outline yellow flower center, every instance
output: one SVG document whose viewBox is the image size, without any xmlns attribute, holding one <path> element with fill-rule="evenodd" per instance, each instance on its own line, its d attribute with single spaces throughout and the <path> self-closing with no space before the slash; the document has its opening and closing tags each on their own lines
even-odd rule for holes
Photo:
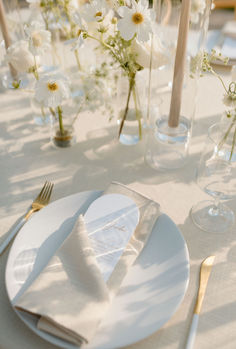
<svg viewBox="0 0 236 349">
<path fill-rule="evenodd" d="M 136 24 L 141 24 L 144 20 L 144 18 L 142 14 L 138 12 L 134 13 L 132 17 L 132 21 Z"/>
<path fill-rule="evenodd" d="M 102 12 L 100 11 L 96 13 L 94 17 L 96 18 L 97 17 L 101 17 L 102 16 Z"/>
<path fill-rule="evenodd" d="M 33 33 L 32 36 L 33 45 L 36 47 L 40 47 L 42 44 L 42 38 L 40 34 L 38 33 Z"/>
<path fill-rule="evenodd" d="M 82 30 L 80 28 L 77 32 L 77 36 L 79 37 L 82 32 Z"/>
<path fill-rule="evenodd" d="M 59 86 L 58 87 L 57 83 L 53 82 L 54 83 L 48 83 L 47 86 L 49 90 L 49 91 L 53 92 L 57 90 L 58 90 Z"/>
</svg>

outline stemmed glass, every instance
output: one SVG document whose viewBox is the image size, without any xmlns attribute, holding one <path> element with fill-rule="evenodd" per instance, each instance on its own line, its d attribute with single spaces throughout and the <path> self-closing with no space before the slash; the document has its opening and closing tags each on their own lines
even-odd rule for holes
<svg viewBox="0 0 236 349">
<path fill-rule="evenodd" d="M 229 207 L 221 202 L 223 200 L 228 200 L 234 198 L 236 195 L 236 148 L 235 144 L 236 132 L 236 122 L 228 123 L 224 123 L 220 122 L 213 125 L 209 128 L 204 150 L 200 159 L 197 170 L 197 182 L 201 189 L 214 198 L 213 202 L 208 200 L 197 203 L 191 210 L 191 216 L 195 224 L 204 231 L 218 233 L 227 231 L 234 223 L 235 218 L 234 213 Z"/>
</svg>

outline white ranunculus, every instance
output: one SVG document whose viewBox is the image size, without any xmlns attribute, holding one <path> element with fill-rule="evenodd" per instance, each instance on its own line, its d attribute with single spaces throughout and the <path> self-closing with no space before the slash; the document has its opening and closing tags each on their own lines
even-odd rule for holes
<svg viewBox="0 0 236 349">
<path fill-rule="evenodd" d="M 49 74 L 45 75 L 37 81 L 35 89 L 35 97 L 38 102 L 43 104 L 46 107 L 50 107 L 55 108 L 61 105 L 63 101 L 69 98 L 70 96 L 69 82 L 68 79 L 63 75 L 58 73 L 56 74 Z"/>
<path fill-rule="evenodd" d="M 145 43 L 142 43 L 136 40 L 136 39 L 132 41 L 132 45 L 131 46 L 133 54 L 134 52 L 135 58 L 137 63 L 144 68 L 149 68 L 150 66 L 151 52 L 151 47 L 152 49 L 152 69 L 156 69 L 167 64 L 169 62 L 169 58 L 165 52 L 163 47 L 160 41 L 157 37 L 154 37 L 153 42 L 153 48 L 151 45 L 151 40 Z"/>
<path fill-rule="evenodd" d="M 5 58 L 5 60 L 13 66 L 17 72 L 22 73 L 24 73 L 29 72 L 30 68 L 32 68 L 35 64 L 34 56 L 33 55 L 29 50 L 28 46 L 28 42 L 24 40 L 21 40 L 17 42 L 8 47 Z"/>
</svg>

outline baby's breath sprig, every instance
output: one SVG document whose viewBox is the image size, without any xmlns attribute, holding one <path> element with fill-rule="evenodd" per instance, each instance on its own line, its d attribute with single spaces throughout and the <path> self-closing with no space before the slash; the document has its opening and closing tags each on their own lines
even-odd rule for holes
<svg viewBox="0 0 236 349">
<path fill-rule="evenodd" d="M 217 77 L 220 81 L 223 87 L 225 92 L 223 98 L 223 102 L 226 107 L 230 108 L 225 113 L 226 117 L 232 120 L 226 132 L 221 140 L 218 145 L 219 151 L 227 140 L 232 130 L 234 130 L 233 134 L 230 157 L 229 156 L 229 161 L 231 161 L 236 143 L 236 81 L 231 81 L 227 87 L 224 82 L 220 75 L 214 70 L 212 65 L 220 61 L 226 65 L 228 64 L 229 58 L 225 57 L 219 52 L 213 49 L 210 53 L 204 52 L 195 56 L 192 60 L 191 69 L 191 77 L 194 77 L 198 71 L 199 65 L 200 67 L 201 75 L 204 75 L 204 73 L 210 73 Z"/>
</svg>

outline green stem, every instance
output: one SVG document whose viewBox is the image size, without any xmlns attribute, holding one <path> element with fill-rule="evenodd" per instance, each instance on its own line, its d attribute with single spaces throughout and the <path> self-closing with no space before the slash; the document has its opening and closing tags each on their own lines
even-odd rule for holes
<svg viewBox="0 0 236 349">
<path fill-rule="evenodd" d="M 211 70 L 212 74 L 216 76 L 221 82 L 223 86 L 223 87 L 225 90 L 228 95 L 228 91 L 225 84 L 224 83 L 223 79 L 219 76 L 221 75 L 218 75 L 211 67 Z"/>
<path fill-rule="evenodd" d="M 229 160 L 231 161 L 234 151 L 234 149 L 236 142 L 236 124 L 235 127 L 233 139 L 231 150 L 230 159 Z"/>
<path fill-rule="evenodd" d="M 236 116 L 235 116 L 233 121 L 231 123 L 226 132 L 224 136 L 221 140 L 218 145 L 218 146 L 219 151 L 227 139 L 234 125 L 236 120 Z"/>
<path fill-rule="evenodd" d="M 74 50 L 74 52 L 76 59 L 77 65 L 79 70 L 83 70 L 82 69 L 79 57 L 78 50 L 76 50 L 78 49 Z"/>
<path fill-rule="evenodd" d="M 62 115 L 62 110 L 60 106 L 57 107 L 58 115 L 59 123 L 59 127 L 61 135 L 64 135 L 65 132 L 63 124 Z"/>
<path fill-rule="evenodd" d="M 113 48 L 102 40 L 99 39 L 91 35 L 87 34 L 87 37 L 97 41 L 103 46 L 110 51 L 111 54 L 124 70 L 127 70 L 127 68 L 122 61 L 117 55 L 114 51 Z"/>
<path fill-rule="evenodd" d="M 129 87 L 128 94 L 127 98 L 126 105 L 122 120 L 121 122 L 119 132 L 118 137 L 119 139 L 124 125 L 125 120 L 126 120 L 129 108 L 129 103 L 131 95 L 131 93 L 135 83 L 135 75 L 132 75 L 129 79 Z"/>
<path fill-rule="evenodd" d="M 56 113 L 51 106 L 50 108 L 49 106 L 49 109 L 53 117 L 56 119 Z"/>
<path fill-rule="evenodd" d="M 136 120 L 137 118 L 139 129 L 139 138 L 141 141 L 142 137 L 142 128 L 141 119 L 140 104 L 138 100 L 138 96 L 136 94 L 135 84 L 134 83 L 133 91 L 133 95 L 135 106 Z"/>
<path fill-rule="evenodd" d="M 43 106 L 41 106 L 41 112 L 44 119 L 46 118 L 46 116 Z"/>
<path fill-rule="evenodd" d="M 85 99 L 81 104 L 78 110 L 77 111 L 76 116 L 75 114 L 74 118 L 72 122 L 72 124 L 73 126 L 75 122 L 79 115 L 79 114 L 81 111 L 85 103 Z"/>
</svg>

